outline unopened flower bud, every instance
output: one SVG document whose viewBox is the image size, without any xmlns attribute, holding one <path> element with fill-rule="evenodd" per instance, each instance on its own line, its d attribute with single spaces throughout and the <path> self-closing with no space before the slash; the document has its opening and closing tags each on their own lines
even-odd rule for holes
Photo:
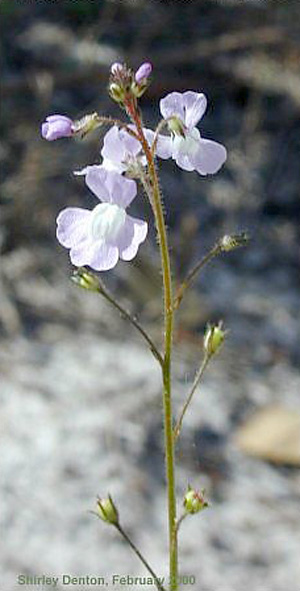
<svg viewBox="0 0 300 591">
<path fill-rule="evenodd" d="M 152 71 L 152 65 L 150 62 L 146 62 L 142 64 L 141 65 L 135 73 L 135 80 L 138 85 L 139 85 L 146 81 L 150 75 Z"/>
<path fill-rule="evenodd" d="M 219 350 L 223 343 L 225 338 L 226 332 L 222 328 L 222 321 L 217 325 L 208 325 L 204 337 L 204 349 L 206 354 L 210 357 L 215 354 Z"/>
<path fill-rule="evenodd" d="M 168 126 L 171 132 L 182 137 L 186 137 L 186 130 L 184 124 L 180 118 L 176 116 L 172 116 L 168 121 Z"/>
<path fill-rule="evenodd" d="M 186 494 L 185 495 L 183 504 L 185 509 L 185 512 L 191 514 L 195 514 L 208 507 L 208 503 L 204 500 L 204 491 L 196 491 L 189 486 Z"/>
<path fill-rule="evenodd" d="M 133 94 L 136 98 L 140 98 L 145 92 L 149 85 L 149 77 L 152 71 L 152 64 L 149 62 L 144 62 L 138 69 L 134 75 L 134 78 L 131 85 L 131 90 Z"/>
<path fill-rule="evenodd" d="M 239 234 L 230 235 L 226 235 L 220 240 L 219 245 L 222 251 L 227 252 L 243 246 L 247 245 L 249 241 L 249 238 L 246 232 L 243 232 Z"/>
<path fill-rule="evenodd" d="M 97 509 L 98 509 L 97 513 L 102 520 L 110 524 L 115 525 L 119 524 L 119 516 L 118 511 L 110 495 L 109 494 L 107 499 L 100 499 L 98 496 L 97 503 Z"/>
<path fill-rule="evenodd" d="M 81 137 L 83 137 L 100 126 L 102 124 L 101 120 L 99 116 L 95 111 L 94 113 L 86 115 L 82 118 L 78 120 L 75 121 L 73 127 L 74 133 L 78 133 Z"/>
<path fill-rule="evenodd" d="M 69 118 L 65 116 L 57 114 L 55 114 L 47 117 L 45 121 L 41 127 L 41 133 L 43 138 L 49 141 L 53 141 L 65 137 L 69 137 L 73 135 L 74 131 L 74 122 Z"/>
<path fill-rule="evenodd" d="M 100 285 L 99 280 L 96 275 L 92 273 L 87 271 L 83 268 L 79 268 L 72 274 L 71 280 L 78 286 L 88 290 L 96 292 L 100 291 Z"/>
<path fill-rule="evenodd" d="M 109 93 L 112 99 L 119 104 L 122 104 L 124 100 L 125 96 L 124 88 L 119 84 L 112 82 L 109 86 Z"/>
<path fill-rule="evenodd" d="M 116 62 L 114 63 L 113 63 L 110 70 L 112 75 L 115 75 L 113 76 L 120 74 L 123 68 L 123 64 L 119 63 L 121 62 Z"/>
</svg>

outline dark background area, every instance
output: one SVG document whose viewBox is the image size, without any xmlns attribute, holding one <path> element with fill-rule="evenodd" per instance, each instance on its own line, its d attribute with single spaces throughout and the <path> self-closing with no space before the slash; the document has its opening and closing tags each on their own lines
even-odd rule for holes
<svg viewBox="0 0 300 591">
<path fill-rule="evenodd" d="M 299 467 L 274 451 L 255 460 L 238 455 L 230 436 L 255 410 L 278 403 L 299 414 L 299 331 L 300 57 L 300 10 L 299 1 L 228 0 L 216 1 L 120 0 L 32 1 L 0 0 L 2 51 L 0 246 L 0 366 L 4 395 L 5 447 L 8 451 L 4 487 L 7 510 L 4 520 L 9 529 L 19 489 L 28 501 L 32 490 L 32 465 L 39 469 L 45 458 L 33 454 L 39 443 L 29 437 L 36 419 L 43 432 L 54 407 L 60 417 L 60 404 L 65 404 L 63 385 L 57 386 L 62 371 L 65 381 L 85 383 L 86 376 L 75 373 L 86 338 L 88 351 L 96 357 L 97 343 L 132 357 L 139 338 L 106 306 L 70 284 L 71 268 L 67 253 L 55 240 L 55 217 L 66 205 L 93 206 L 95 201 L 72 171 L 99 160 L 101 145 L 97 132 L 82 141 L 65 139 L 50 144 L 40 138 L 40 125 L 48 114 L 57 112 L 75 118 L 96 110 L 103 115 L 122 116 L 106 93 L 110 64 L 122 60 L 134 68 L 147 59 L 153 63 L 153 82 L 140 102 L 147 126 L 154 128 L 159 120 L 158 100 L 171 91 L 201 90 L 208 96 L 208 110 L 200 125 L 202 135 L 225 144 L 228 150 L 228 161 L 217 175 L 207 178 L 180 170 L 173 161 L 159 162 L 175 276 L 178 280 L 221 235 L 247 230 L 251 239 L 247 247 L 221 257 L 208 266 L 185 299 L 177 324 L 174 375 L 176 393 L 192 379 L 206 322 L 222 319 L 230 330 L 227 343 L 207 386 L 212 392 L 222 391 L 219 410 L 198 404 L 205 422 L 191 418 L 180 451 L 180 483 L 186 464 L 193 475 L 201 473 L 216 504 L 215 523 L 204 523 L 201 535 L 193 524 L 195 535 L 203 536 L 210 560 L 201 575 L 204 591 L 285 591 L 295 591 L 297 544 L 293 533 L 299 489 Z M 149 220 L 150 236 L 132 263 L 120 262 L 114 271 L 102 274 L 106 282 L 159 340 L 161 332 L 159 263 L 151 211 L 142 196 L 132 205 L 132 212 Z M 116 472 L 120 463 L 132 460 L 135 472 L 119 491 L 122 498 L 130 489 L 154 504 L 147 514 L 158 536 L 163 524 L 150 513 L 162 497 L 161 423 L 150 404 L 159 405 L 155 394 L 155 402 L 122 410 L 134 423 L 143 424 L 143 436 L 137 435 L 137 449 L 132 453 L 129 434 L 120 432 L 116 450 Z M 64 525 L 70 531 L 58 561 L 54 547 L 48 563 L 28 565 L 40 544 L 44 549 L 51 534 L 51 507 L 43 529 L 32 534 L 32 548 L 21 562 L 12 558 L 32 527 L 31 518 L 13 526 L 8 540 L 4 572 L 10 576 L 22 567 L 29 571 L 74 568 L 75 558 L 65 549 L 72 544 L 72 526 L 78 534 L 73 550 L 84 555 L 78 569 L 95 568 L 96 560 L 86 558 L 93 525 L 74 522 L 74 510 L 87 505 L 98 492 L 92 465 L 78 476 L 81 491 Z M 281 502 L 282 514 L 269 513 L 265 527 L 278 533 L 278 544 L 273 553 L 262 550 L 261 563 L 254 550 L 263 534 L 257 525 L 246 527 L 242 539 L 237 515 L 246 514 L 260 503 L 251 487 L 254 473 L 263 500 L 256 513 L 263 522 L 264 507 Z M 87 433 L 80 441 L 83 448 L 94 432 L 96 444 L 86 461 L 97 460 L 102 432 L 93 427 L 93 416 L 86 416 Z M 67 497 L 77 468 L 66 452 L 66 463 L 58 481 Z M 59 421 L 55 438 L 71 450 L 77 430 Z M 97 364 L 86 358 L 91 391 L 97 391 Z M 30 460 L 20 481 L 14 477 L 19 464 L 24 465 L 25 440 Z M 18 430 L 24 402 L 30 427 L 26 433 Z M 107 564 L 119 559 L 128 552 L 119 547 L 120 555 L 109 549 Z M 59 448 L 49 448 L 47 459 L 58 474 L 54 456 Z M 43 415 L 37 408 L 39 395 L 50 401 Z M 85 402 L 79 397 L 74 421 L 83 413 Z M 21 412 L 10 424 L 12 399 Z M 31 399 L 41 369 L 41 392 Z M 156 392 L 151 364 L 145 373 Z M 65 502 L 51 480 L 56 503 Z M 106 440 L 108 466 L 113 465 L 110 445 Z M 283 566 L 286 548 L 290 550 L 288 568 Z M 43 502 L 34 502 L 42 521 Z M 191 569 L 198 562 L 191 549 Z M 227 526 L 232 530 L 232 538 L 221 529 Z M 138 397 L 138 379 L 131 391 Z M 143 540 L 150 551 L 152 537 Z M 61 398 L 53 395 L 56 385 L 61 393 Z M 229 588 L 220 586 L 224 575 Z M 109 394 L 109 381 L 101 387 Z M 108 468 L 104 483 L 112 478 Z M 11 446 L 16 436 L 18 450 Z M 239 556 L 239 547 L 249 549 Z M 138 530 L 139 520 L 130 527 Z"/>
</svg>

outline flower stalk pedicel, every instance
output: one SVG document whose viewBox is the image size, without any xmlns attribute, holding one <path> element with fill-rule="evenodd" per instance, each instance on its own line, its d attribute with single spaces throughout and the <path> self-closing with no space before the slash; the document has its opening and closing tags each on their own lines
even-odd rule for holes
<svg viewBox="0 0 300 591">
<path fill-rule="evenodd" d="M 105 124 L 111 127 L 105 134 L 101 155 L 102 159 L 96 164 L 86 166 L 75 175 L 83 176 L 87 186 L 100 201 L 92 210 L 75 207 L 68 207 L 60 212 L 57 219 L 57 238 L 62 245 L 69 249 L 71 262 L 79 269 L 73 274 L 73 282 L 86 290 L 98 293 L 108 301 L 135 327 L 149 347 L 161 369 L 162 381 L 165 464 L 166 471 L 169 547 L 169 591 L 178 591 L 178 537 L 179 525 L 187 515 L 199 512 L 208 505 L 201 494 L 189 488 L 184 498 L 184 512 L 177 521 L 175 474 L 175 445 L 180 433 L 186 410 L 210 360 L 220 347 L 225 335 L 221 325 L 209 327 L 204 337 L 204 358 L 197 372 L 190 392 L 176 422 L 174 418 L 172 399 L 171 363 L 172 359 L 174 315 L 186 290 L 202 267 L 218 254 L 231 250 L 243 244 L 242 238 L 224 237 L 196 265 L 188 274 L 174 297 L 168 239 L 160 185 L 155 161 L 157 157 L 164 159 L 172 158 L 180 168 L 204 175 L 216 173 L 226 160 L 226 149 L 219 143 L 202 138 L 196 126 L 205 112 L 207 101 L 203 93 L 191 91 L 170 93 L 159 102 L 162 118 L 155 131 L 143 127 L 138 101 L 148 86 L 152 69 L 150 62 L 144 62 L 135 72 L 123 64 L 117 62 L 112 65 L 108 90 L 111 97 L 127 114 L 129 121 L 125 122 L 93 113 L 74 123 L 70 118 L 58 115 L 48 117 L 42 127 L 42 136 L 49 141 L 76 134 L 82 136 Z M 146 239 L 148 228 L 147 222 L 133 217 L 126 212 L 137 195 L 137 181 L 141 184 L 151 205 L 158 238 L 163 282 L 163 309 L 164 323 L 162 352 L 135 317 L 130 314 L 106 288 L 101 278 L 84 268 L 85 264 L 96 271 L 105 271 L 114 268 L 119 259 L 130 262 L 136 255 L 139 247 Z M 166 590 L 152 568 L 120 524 L 119 514 L 110 496 L 97 501 L 97 517 L 115 527 L 153 577 L 154 582 L 159 591 Z M 161 132 L 168 128 L 170 135 Z"/>
</svg>

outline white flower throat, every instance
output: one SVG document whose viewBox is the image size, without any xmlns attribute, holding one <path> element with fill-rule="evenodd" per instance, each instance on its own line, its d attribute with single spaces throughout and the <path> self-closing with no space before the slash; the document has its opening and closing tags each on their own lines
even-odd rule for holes
<svg viewBox="0 0 300 591">
<path fill-rule="evenodd" d="M 93 240 L 102 240 L 110 242 L 114 242 L 117 238 L 121 229 L 123 228 L 126 218 L 126 213 L 124 209 L 115 204 L 105 203 L 101 203 L 94 208 L 91 221 L 91 232 Z"/>
<path fill-rule="evenodd" d="M 200 134 L 198 130 L 194 129 L 186 131 L 186 137 L 182 137 L 176 134 L 173 139 L 173 147 L 177 153 L 187 154 L 186 155 L 192 156 L 198 151 L 199 147 L 199 142 Z"/>
</svg>

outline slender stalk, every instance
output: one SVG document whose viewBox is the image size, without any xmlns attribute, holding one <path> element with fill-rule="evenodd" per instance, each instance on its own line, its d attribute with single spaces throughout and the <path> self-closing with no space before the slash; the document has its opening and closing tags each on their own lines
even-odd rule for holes
<svg viewBox="0 0 300 591">
<path fill-rule="evenodd" d="M 116 125 L 121 128 L 126 130 L 127 133 L 136 139 L 139 139 L 138 136 L 134 130 L 129 127 L 127 123 L 118 119 L 110 117 L 100 116 L 101 115 L 98 116 L 99 124 L 100 125 L 104 124 L 109 125 Z"/>
<path fill-rule="evenodd" d="M 207 254 L 203 256 L 188 274 L 179 287 L 176 294 L 174 302 L 174 310 L 178 309 L 183 297 L 186 290 L 192 283 L 196 276 L 205 265 L 209 262 L 216 256 L 222 252 L 222 248 L 221 248 L 220 244 L 216 244 Z"/>
<path fill-rule="evenodd" d="M 209 361 L 211 357 L 210 355 L 206 354 L 203 360 L 201 365 L 196 374 L 189 394 L 186 400 L 180 413 L 179 418 L 174 429 L 174 441 L 175 443 L 180 433 L 184 416 L 190 404 L 195 391 L 207 367 Z"/>
<path fill-rule="evenodd" d="M 222 253 L 226 253 L 241 247 L 247 245 L 249 241 L 249 237 L 246 232 L 242 232 L 237 234 L 223 236 L 198 262 L 187 275 L 179 287 L 174 300 L 174 310 L 177 310 L 180 304 L 186 290 L 192 283 L 197 275 L 207 263 L 208 263 L 216 256 Z"/>
<path fill-rule="evenodd" d="M 119 311 L 121 315 L 127 319 L 138 331 L 146 341 L 152 353 L 159 363 L 161 367 L 163 367 L 164 361 L 161 354 L 149 335 L 133 315 L 119 303 L 106 287 L 102 281 L 92 273 L 86 271 L 84 267 L 83 267 L 76 270 L 71 277 L 71 280 L 78 286 L 100 294 Z"/>
<path fill-rule="evenodd" d="M 167 234 L 158 179 L 156 171 L 154 158 L 144 134 L 140 116 L 134 104 L 127 104 L 127 110 L 134 123 L 147 160 L 149 176 L 152 189 L 152 198 L 151 203 L 153 208 L 158 236 L 161 259 L 164 293 L 164 361 L 162 370 L 163 378 L 164 433 L 168 505 L 170 569 L 170 591 L 178 591 L 178 551 L 176 531 L 176 512 L 174 451 L 172 405 L 171 392 L 171 363 L 173 328 L 173 299 L 170 261 L 167 238 Z"/>
<path fill-rule="evenodd" d="M 149 335 L 148 334 L 134 317 L 119 303 L 101 282 L 99 290 L 99 293 L 119 311 L 121 315 L 127 319 L 138 331 L 142 336 L 149 346 L 152 353 L 159 363 L 163 369 L 164 362 L 163 358 L 161 354 Z"/>
<path fill-rule="evenodd" d="M 157 144 L 159 137 L 160 132 L 164 129 L 163 128 L 167 126 L 171 118 L 170 117 L 166 119 L 162 119 L 159 123 L 155 131 L 155 133 L 151 148 L 152 157 L 154 157 L 155 156 Z"/>
<path fill-rule="evenodd" d="M 159 591 L 166 591 L 159 579 L 150 566 L 147 561 L 135 545 L 128 535 L 123 529 L 120 524 L 116 524 L 115 526 L 124 539 L 132 549 L 139 559 L 144 565 L 151 575 L 152 576 L 156 586 Z"/>
</svg>

